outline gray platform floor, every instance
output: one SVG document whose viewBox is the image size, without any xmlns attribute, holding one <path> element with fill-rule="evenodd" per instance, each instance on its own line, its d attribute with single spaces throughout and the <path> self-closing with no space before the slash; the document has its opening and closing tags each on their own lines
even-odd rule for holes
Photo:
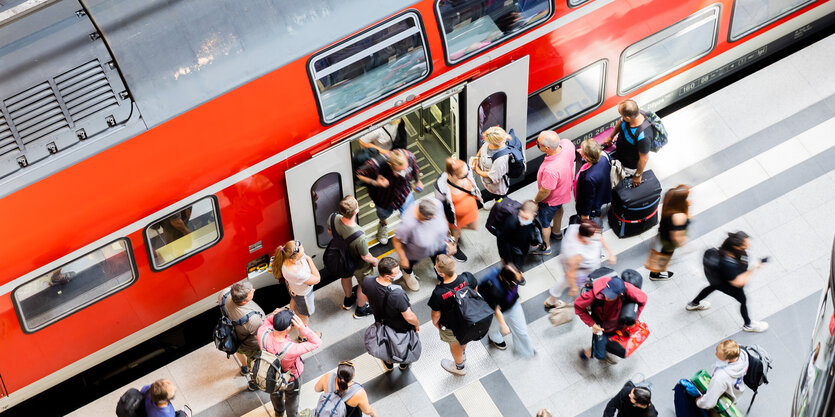
<svg viewBox="0 0 835 417">
<path fill-rule="evenodd" d="M 408 371 L 384 374 L 380 364 L 364 352 L 361 335 L 372 319 L 355 320 L 341 308 L 341 289 L 333 284 L 318 291 L 311 327 L 324 333 L 324 347 L 306 356 L 302 392 L 302 408 L 314 407 L 318 395 L 312 391 L 315 379 L 334 368 L 340 360 L 353 359 L 357 367 L 357 380 L 365 385 L 378 416 L 526 416 L 546 407 L 556 416 L 601 415 L 606 402 L 629 379 L 640 373 L 653 382 L 656 401 L 662 416 L 672 415 L 671 390 L 676 380 L 712 364 L 711 354 L 714 344 L 729 337 L 766 346 L 775 358 L 774 382 L 764 387 L 753 408 L 756 416 L 786 415 L 801 366 L 801 358 L 808 351 L 814 314 L 828 275 L 829 254 L 835 229 L 835 141 L 835 78 L 828 73 L 835 65 L 835 36 L 829 37 L 664 118 L 672 142 L 648 161 L 665 189 L 683 183 L 693 186 L 689 242 L 675 254 L 669 269 L 677 273 L 672 281 L 644 283 L 649 300 L 642 317 L 653 333 L 634 355 L 616 365 L 581 364 L 576 352 L 588 343 L 591 331 L 578 320 L 559 328 L 551 327 L 541 306 L 548 288 L 564 279 L 559 257 L 530 257 L 525 267 L 528 284 L 521 292 L 528 324 L 538 355 L 528 360 L 515 357 L 510 349 L 501 352 L 480 342 L 468 347 L 468 375 L 456 378 L 441 369 L 438 362 L 449 355 L 430 322 L 426 302 L 433 284 L 429 262 L 417 266 L 423 288 L 409 296 L 422 324 L 420 335 L 425 356 Z M 209 345 L 129 385 L 140 386 L 164 376 L 179 386 L 176 407 L 187 403 L 199 416 L 271 416 L 273 411 L 266 396 L 245 391 L 246 380 L 237 374 L 238 365 Z M 712 309 L 688 313 L 683 306 L 706 284 L 701 271 L 701 254 L 707 247 L 718 245 L 726 232 L 742 229 L 752 235 L 751 258 L 769 255 L 773 260 L 746 285 L 752 317 L 769 321 L 772 327 L 764 334 L 740 334 L 741 318 L 735 301 L 720 294 L 711 295 Z M 617 269 L 634 268 L 647 275 L 642 265 L 655 230 L 627 239 L 616 239 L 609 230 L 603 234 L 618 255 Z M 484 229 L 463 235 L 463 246 L 471 259 L 459 269 L 477 272 L 499 261 L 493 238 Z M 117 398 L 128 387 L 119 387 L 107 396 L 70 414 L 74 416 L 111 415 Z M 533 198 L 535 186 L 529 186 L 513 194 L 514 199 Z"/>
</svg>

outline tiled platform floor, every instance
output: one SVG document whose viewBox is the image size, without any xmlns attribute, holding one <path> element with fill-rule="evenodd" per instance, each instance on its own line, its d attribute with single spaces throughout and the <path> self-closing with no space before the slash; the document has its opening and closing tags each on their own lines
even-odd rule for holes
<svg viewBox="0 0 835 417">
<path fill-rule="evenodd" d="M 815 309 L 828 272 L 828 253 L 835 231 L 835 147 L 835 79 L 828 74 L 835 65 L 835 36 L 829 37 L 664 118 L 672 142 L 648 162 L 666 189 L 681 183 L 693 185 L 691 241 L 677 252 L 669 268 L 677 273 L 671 282 L 644 282 L 650 300 L 642 316 L 653 332 L 649 340 L 632 356 L 617 365 L 581 364 L 575 352 L 588 343 L 590 330 L 577 320 L 559 328 L 551 328 L 541 307 L 547 288 L 564 278 L 558 258 L 529 257 L 525 275 L 529 283 L 522 291 L 526 316 L 538 355 L 529 360 L 514 357 L 510 349 L 502 352 L 482 344 L 469 347 L 469 376 L 456 379 L 442 370 L 437 362 L 449 354 L 430 323 L 426 301 L 432 286 L 430 264 L 419 264 L 418 274 L 423 277 L 421 291 L 410 294 L 414 309 L 422 321 L 421 335 L 425 357 L 408 372 L 382 373 L 382 367 L 364 352 L 360 333 L 371 323 L 370 319 L 355 320 L 340 308 L 341 290 L 334 284 L 317 292 L 317 312 L 311 321 L 313 329 L 324 331 L 325 346 L 307 357 L 301 408 L 312 407 L 317 399 L 311 382 L 343 360 L 352 358 L 379 416 L 523 416 L 544 407 L 557 416 L 600 415 L 606 400 L 634 375 L 641 374 L 655 383 L 656 402 L 663 415 L 671 415 L 671 382 L 711 363 L 710 352 L 714 343 L 731 336 L 772 348 L 781 382 L 767 386 L 755 405 L 757 416 L 785 415 L 799 367 L 796 356 L 805 354 Z M 180 387 L 175 405 L 189 404 L 198 416 L 272 416 L 268 397 L 245 391 L 246 381 L 237 374 L 237 365 L 209 345 L 131 384 L 137 387 L 162 376 L 171 379 Z M 701 272 L 701 254 L 706 247 L 720 244 L 725 232 L 740 229 L 752 234 L 751 258 L 769 255 L 773 260 L 753 277 L 746 289 L 752 317 L 768 319 L 773 327 L 764 335 L 739 334 L 741 322 L 736 302 L 719 294 L 710 296 L 714 308 L 700 312 L 686 312 L 682 306 L 706 284 Z M 498 261 L 493 237 L 483 230 L 465 234 L 462 242 L 471 259 L 458 268 L 477 272 Z M 629 239 L 616 239 L 610 231 L 603 235 L 619 255 L 616 269 L 641 268 L 654 230 Z M 75 416 L 110 415 L 124 386 L 71 414 Z M 536 190 L 531 185 L 513 194 L 516 199 L 531 198 Z"/>
</svg>

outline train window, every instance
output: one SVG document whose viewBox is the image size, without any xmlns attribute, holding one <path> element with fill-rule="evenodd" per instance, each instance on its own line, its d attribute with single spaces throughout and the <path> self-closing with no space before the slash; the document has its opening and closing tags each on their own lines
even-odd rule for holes
<svg viewBox="0 0 835 417">
<path fill-rule="evenodd" d="M 182 209 L 152 224 L 145 229 L 145 237 L 152 268 L 156 271 L 166 268 L 190 256 L 211 246 L 220 240 L 222 235 L 219 223 L 217 204 L 214 197 L 210 196 L 198 201 L 192 205 Z"/>
<path fill-rule="evenodd" d="M 729 41 L 735 41 L 793 12 L 806 5 L 813 3 L 816 0 L 736 0 L 734 2 L 729 37 Z"/>
<path fill-rule="evenodd" d="M 309 71 L 316 95 L 323 122 L 329 124 L 357 111 L 366 106 L 418 82 L 428 76 L 430 72 L 428 50 L 419 17 L 415 12 L 408 12 L 338 44 L 312 57 L 309 63 Z"/>
<path fill-rule="evenodd" d="M 550 0 L 497 0 L 493 1 L 473 0 L 441 0 L 436 3 L 436 11 L 443 36 L 446 59 L 450 65 L 458 63 L 469 57 L 474 55 L 548 19 L 551 15 L 553 8 Z"/>
<path fill-rule="evenodd" d="M 567 0 L 568 6 L 574 8 L 572 7 L 577 7 L 581 5 L 590 1 L 591 0 Z"/>
<path fill-rule="evenodd" d="M 708 54 L 715 47 L 720 12 L 719 5 L 713 5 L 694 14 L 685 19 L 626 48 L 621 57 L 619 85 L 619 94 L 623 95 L 632 91 L 682 67 Z"/>
<path fill-rule="evenodd" d="M 131 285 L 136 280 L 137 275 L 129 239 L 122 238 L 97 249 L 85 255 L 46 273 L 26 283 L 14 290 L 13 295 L 14 304 L 25 332 L 34 332 Z"/>
<path fill-rule="evenodd" d="M 325 175 L 318 179 L 311 187 L 311 200 L 313 203 L 313 213 L 316 232 L 317 244 L 320 248 L 325 248 L 331 239 L 331 235 L 328 231 L 328 221 L 331 214 L 337 211 L 339 203 L 343 197 L 343 192 L 339 173 L 333 172 Z"/>
<path fill-rule="evenodd" d="M 527 131 L 530 135 L 536 135 L 543 130 L 555 128 L 574 119 L 599 106 L 603 102 L 606 61 L 601 60 L 531 95 L 528 100 Z"/>
<path fill-rule="evenodd" d="M 498 92 L 492 94 L 483 100 L 478 109 L 478 147 L 480 148 L 483 142 L 482 137 L 483 131 L 493 126 L 506 127 L 506 105 L 507 97 L 504 92 Z"/>
</svg>

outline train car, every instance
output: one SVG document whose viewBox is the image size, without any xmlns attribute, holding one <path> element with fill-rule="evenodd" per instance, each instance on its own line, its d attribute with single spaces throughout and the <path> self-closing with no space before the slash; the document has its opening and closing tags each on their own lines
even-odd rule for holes
<svg viewBox="0 0 835 417">
<path fill-rule="evenodd" d="M 320 255 L 330 238 L 324 223 L 343 194 L 356 194 L 362 204 L 360 224 L 373 231 L 376 220 L 365 189 L 353 181 L 351 158 L 359 137 L 399 118 L 406 126 L 409 148 L 418 156 L 423 183 L 431 184 L 451 154 L 463 159 L 475 155 L 481 129 L 498 123 L 526 139 L 530 173 L 543 158 L 532 142 L 540 130 L 553 129 L 577 142 L 615 123 L 617 102 L 634 97 L 644 109 L 659 110 L 821 30 L 829 30 L 835 19 L 835 2 L 820 0 L 373 0 L 295 2 L 211 0 L 15 0 L 0 7 L 0 292 L 0 410 L 6 409 L 212 307 L 218 290 L 247 277 L 260 286 L 276 283 L 264 269 L 274 247 L 292 237 L 303 242 L 309 254 Z"/>
<path fill-rule="evenodd" d="M 835 411 L 835 402 L 833 402 L 833 387 L 835 387 L 835 241 L 833 247 L 830 260 L 830 272 L 825 289 L 822 295 L 815 321 L 807 362 L 803 368 L 799 370 L 799 378 L 795 391 L 792 406 L 791 417 L 821 417 L 832 416 Z"/>
</svg>

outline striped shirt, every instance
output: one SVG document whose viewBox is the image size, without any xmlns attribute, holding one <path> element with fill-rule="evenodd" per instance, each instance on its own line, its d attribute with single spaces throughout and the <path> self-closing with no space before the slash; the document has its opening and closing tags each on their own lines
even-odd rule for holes
<svg viewBox="0 0 835 417">
<path fill-rule="evenodd" d="M 393 171 L 388 163 L 380 163 L 374 159 L 370 159 L 361 167 L 356 172 L 356 174 L 375 180 L 379 174 L 389 181 L 389 187 L 378 187 L 368 184 L 368 190 L 369 194 L 375 205 L 383 209 L 396 209 L 401 207 L 410 193 L 412 193 L 411 182 L 420 178 L 420 172 L 414 154 L 404 149 L 402 151 L 407 157 L 408 163 L 407 174 L 404 176 L 399 175 Z"/>
</svg>

